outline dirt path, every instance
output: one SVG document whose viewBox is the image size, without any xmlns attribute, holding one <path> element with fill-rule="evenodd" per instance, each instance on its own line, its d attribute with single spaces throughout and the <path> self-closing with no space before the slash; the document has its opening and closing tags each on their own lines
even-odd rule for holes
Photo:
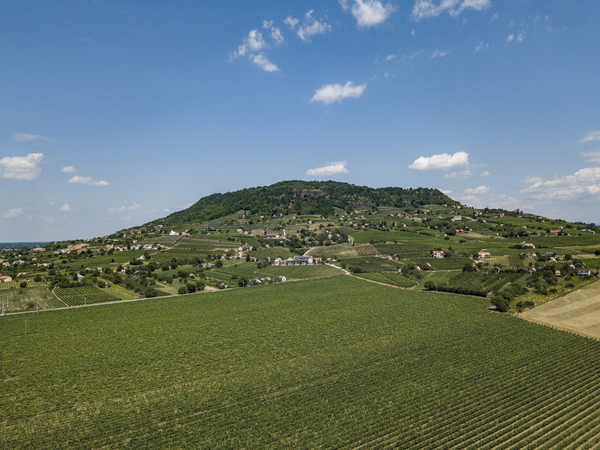
<svg viewBox="0 0 600 450">
<path fill-rule="evenodd" d="M 552 326 L 560 329 L 577 333 L 586 336 L 600 339 L 600 280 L 583 287 L 560 298 L 556 299 L 520 314 L 518 315 L 527 320 Z"/>
</svg>

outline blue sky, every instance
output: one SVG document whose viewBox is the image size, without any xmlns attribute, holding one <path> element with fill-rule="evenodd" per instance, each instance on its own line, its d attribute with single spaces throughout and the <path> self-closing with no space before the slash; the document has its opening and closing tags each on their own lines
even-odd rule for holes
<svg viewBox="0 0 600 450">
<path fill-rule="evenodd" d="M 203 196 L 294 179 L 343 181 L 359 185 L 438 188 L 467 205 L 523 210 L 566 220 L 600 223 L 600 3 L 596 1 L 478 0 L 338 0 L 294 2 L 264 1 L 4 1 L 0 5 L 0 242 L 72 239 L 104 235 L 179 211 Z"/>
</svg>

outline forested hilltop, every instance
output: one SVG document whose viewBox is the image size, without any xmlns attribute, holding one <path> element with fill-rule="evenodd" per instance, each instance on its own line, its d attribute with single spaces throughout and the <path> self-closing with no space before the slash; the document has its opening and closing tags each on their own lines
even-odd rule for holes
<svg viewBox="0 0 600 450">
<path fill-rule="evenodd" d="M 380 207 L 385 206 L 402 208 L 429 205 L 444 205 L 452 206 L 460 204 L 438 190 L 429 188 L 401 188 L 395 187 L 373 188 L 332 181 L 280 181 L 270 186 L 249 188 L 223 194 L 217 193 L 202 198 L 190 207 L 153 222 L 168 225 L 212 220 L 243 210 L 249 211 L 250 214 L 259 214 L 270 215 L 277 214 L 320 215 L 325 217 L 333 215 L 336 208 L 344 210 L 360 207 Z"/>
</svg>

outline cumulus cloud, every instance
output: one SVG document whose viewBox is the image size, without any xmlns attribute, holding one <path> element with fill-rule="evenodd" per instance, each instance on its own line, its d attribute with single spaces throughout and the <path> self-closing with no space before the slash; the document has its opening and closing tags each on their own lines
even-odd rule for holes
<svg viewBox="0 0 600 450">
<path fill-rule="evenodd" d="M 490 192 L 490 187 L 488 186 L 483 186 L 483 185 L 476 188 L 469 188 L 465 190 L 465 194 L 472 195 L 478 195 L 485 194 Z"/>
<path fill-rule="evenodd" d="M 76 172 L 76 168 L 72 166 L 66 166 L 61 169 L 61 172 L 66 173 L 72 173 Z"/>
<path fill-rule="evenodd" d="M 72 209 L 68 204 L 66 204 L 59 208 L 60 211 L 74 211 L 73 207 Z"/>
<path fill-rule="evenodd" d="M 579 143 L 583 143 L 596 140 L 600 140 L 600 130 L 598 131 L 593 131 L 589 133 L 583 138 L 579 141 L 577 142 Z"/>
<path fill-rule="evenodd" d="M 358 26 L 363 27 L 374 26 L 383 22 L 394 12 L 395 8 L 389 3 L 384 5 L 380 0 L 355 0 L 351 2 L 348 0 L 339 0 L 341 5 L 344 10 L 350 10 L 353 16 L 357 21 Z"/>
<path fill-rule="evenodd" d="M 28 134 L 24 133 L 13 134 L 13 141 L 18 142 L 27 142 L 40 141 L 55 142 L 55 139 L 50 138 L 37 135 Z"/>
<path fill-rule="evenodd" d="M 273 63 L 266 58 L 263 53 L 259 53 L 251 56 L 251 61 L 263 70 L 267 72 L 275 72 L 279 71 L 278 67 Z"/>
<path fill-rule="evenodd" d="M 452 155 L 446 153 L 434 155 L 430 157 L 418 157 L 409 167 L 409 168 L 421 171 L 441 170 L 444 171 L 458 170 L 456 169 L 464 170 L 468 169 L 471 165 L 469 162 L 469 155 L 465 152 L 457 152 Z"/>
<path fill-rule="evenodd" d="M 118 208 L 110 208 L 106 211 L 111 214 L 113 213 L 126 212 L 137 211 L 141 210 L 141 205 L 137 204 L 139 203 L 134 202 L 132 206 L 127 207 L 123 206 Z"/>
<path fill-rule="evenodd" d="M 457 16 L 467 9 L 471 9 L 479 11 L 488 8 L 492 3 L 488 0 L 440 0 L 440 2 L 436 4 L 433 0 L 417 0 L 413 6 L 412 15 L 413 19 L 418 20 L 431 17 L 436 17 L 446 12 L 452 16 Z"/>
<path fill-rule="evenodd" d="M 81 184 L 99 186 L 105 186 L 111 184 L 106 181 L 94 181 L 91 177 L 77 176 L 73 176 L 72 178 L 68 180 L 68 183 L 77 184 Z"/>
<path fill-rule="evenodd" d="M 327 104 L 337 101 L 341 102 L 343 99 L 351 97 L 356 98 L 360 98 L 363 94 L 366 87 L 366 84 L 356 86 L 354 83 L 349 81 L 345 85 L 337 84 L 333 84 L 323 85 L 321 88 L 317 89 L 310 101 L 313 102 L 318 101 Z"/>
<path fill-rule="evenodd" d="M 18 208 L 14 208 L 10 209 L 6 212 L 3 214 L 3 218 L 19 218 L 24 212 L 23 208 L 19 207 Z"/>
<path fill-rule="evenodd" d="M 583 168 L 573 175 L 559 176 L 554 176 L 552 179 L 530 178 L 524 181 L 531 185 L 520 191 L 526 197 L 539 200 L 568 201 L 580 198 L 592 196 L 595 198 L 600 198 L 600 167 Z"/>
<path fill-rule="evenodd" d="M 525 40 L 526 34 L 524 30 L 521 30 L 518 34 L 512 33 L 507 36 L 506 41 L 510 43 L 510 42 L 514 41 L 518 43 L 520 43 L 524 41 Z"/>
<path fill-rule="evenodd" d="M 0 172 L 3 178 L 25 180 L 33 180 L 42 172 L 38 165 L 43 159 L 43 153 L 31 153 L 26 156 L 6 157 L 0 159 Z"/>
<path fill-rule="evenodd" d="M 284 23 L 304 41 L 310 42 L 311 37 L 318 34 L 323 34 L 331 30 L 331 26 L 323 21 L 320 21 L 311 16 L 315 11 L 311 10 L 306 13 L 303 22 L 291 16 L 284 19 Z"/>
<path fill-rule="evenodd" d="M 277 46 L 281 45 L 284 41 L 284 38 L 279 28 L 274 26 L 272 21 L 265 21 L 267 20 L 263 21 L 263 28 L 271 31 L 271 37 Z"/>
<path fill-rule="evenodd" d="M 330 163 L 328 165 L 320 168 L 310 169 L 306 171 L 306 175 L 311 176 L 330 176 L 332 175 L 350 173 L 346 167 L 346 161 Z"/>
<path fill-rule="evenodd" d="M 239 46 L 237 50 L 233 52 L 230 56 L 230 61 L 238 57 L 246 55 L 249 52 L 257 52 L 263 49 L 267 46 L 265 41 L 261 32 L 256 29 L 249 31 L 248 37 L 244 38 L 243 43 Z"/>
</svg>

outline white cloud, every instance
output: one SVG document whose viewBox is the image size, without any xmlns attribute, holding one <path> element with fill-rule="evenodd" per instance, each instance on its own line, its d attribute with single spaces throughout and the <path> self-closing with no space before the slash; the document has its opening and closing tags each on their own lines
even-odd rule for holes
<svg viewBox="0 0 600 450">
<path fill-rule="evenodd" d="M 443 57 L 450 53 L 450 50 L 444 51 L 443 52 L 437 49 L 433 52 L 433 53 L 431 57 L 433 58 L 438 57 Z"/>
<path fill-rule="evenodd" d="M 521 30 L 518 34 L 512 33 L 507 36 L 506 41 L 510 43 L 510 42 L 514 41 L 518 43 L 520 43 L 524 41 L 526 37 L 526 34 L 524 30 Z"/>
<path fill-rule="evenodd" d="M 330 176 L 332 175 L 350 173 L 346 167 L 346 161 L 330 163 L 328 165 L 320 168 L 310 169 L 306 171 L 306 175 L 311 176 Z"/>
<path fill-rule="evenodd" d="M 349 0 L 339 0 L 341 5 L 344 10 L 350 10 L 353 16 L 357 21 L 358 26 L 365 27 L 377 25 L 385 21 L 396 9 L 389 3 L 384 5 L 380 0 L 354 0 L 351 6 Z"/>
<path fill-rule="evenodd" d="M 248 36 L 244 38 L 243 43 L 239 46 L 237 50 L 230 55 L 230 61 L 240 56 L 244 56 L 247 52 L 257 52 L 267 47 L 263 37 L 262 33 L 255 29 L 249 32 Z"/>
<path fill-rule="evenodd" d="M 316 91 L 310 101 L 312 102 L 319 101 L 328 104 L 337 101 L 342 101 L 343 99 L 351 97 L 356 98 L 360 98 L 363 94 L 366 87 L 366 84 L 356 86 L 354 83 L 349 81 L 345 85 L 335 84 L 324 85 Z"/>
<path fill-rule="evenodd" d="M 263 70 L 267 72 L 275 72 L 279 71 L 278 67 L 273 63 L 266 58 L 263 53 L 260 53 L 256 55 L 251 55 L 250 58 L 253 63 L 258 66 Z"/>
<path fill-rule="evenodd" d="M 520 191 L 524 196 L 534 199 L 552 201 L 568 201 L 580 198 L 592 196 L 600 199 L 600 167 L 595 167 L 591 168 L 584 168 L 572 175 L 560 176 L 555 176 L 550 179 L 530 178 L 524 181 L 532 185 Z"/>
<path fill-rule="evenodd" d="M 468 169 L 458 171 L 454 171 L 450 173 L 443 176 L 444 179 L 467 179 L 473 176 L 474 174 L 473 172 Z"/>
<path fill-rule="evenodd" d="M 596 140 L 600 140 L 600 130 L 598 131 L 593 131 L 591 132 L 579 141 L 577 142 L 579 143 L 583 143 Z"/>
<path fill-rule="evenodd" d="M 55 142 L 56 140 L 51 138 L 35 135 L 23 133 L 13 134 L 13 141 L 18 142 L 27 142 L 40 141 Z"/>
<path fill-rule="evenodd" d="M 323 34 L 331 30 L 331 26 L 323 21 L 319 21 L 312 16 L 314 11 L 310 10 L 305 15 L 305 17 L 301 25 L 299 20 L 289 15 L 283 22 L 288 25 L 292 31 L 293 31 L 304 41 L 310 42 L 310 38 L 314 35 L 319 34 Z"/>
<path fill-rule="evenodd" d="M 473 9 L 479 11 L 488 8 L 491 4 L 490 0 L 442 0 L 436 5 L 433 0 L 417 0 L 413 6 L 412 15 L 413 19 L 418 20 L 430 17 L 436 17 L 445 12 L 446 12 L 452 16 L 457 16 L 465 10 L 468 9 Z"/>
<path fill-rule="evenodd" d="M 99 186 L 105 186 L 111 184 L 106 181 L 95 181 L 90 177 L 77 176 L 73 176 L 72 178 L 68 180 L 68 183 L 77 184 L 81 184 Z"/>
<path fill-rule="evenodd" d="M 478 195 L 485 194 L 490 192 L 490 187 L 488 186 L 483 186 L 483 185 L 476 188 L 471 188 L 464 190 L 465 194 L 472 195 Z"/>
<path fill-rule="evenodd" d="M 587 162 L 594 163 L 600 163 L 600 150 L 596 150 L 596 151 L 587 152 L 583 152 L 581 155 L 587 159 Z"/>
<path fill-rule="evenodd" d="M 43 160 L 43 153 L 31 153 L 23 157 L 5 157 L 0 160 L 0 170 L 3 178 L 26 180 L 33 180 L 41 173 L 41 169 L 37 165 Z"/>
<path fill-rule="evenodd" d="M 66 173 L 72 173 L 76 172 L 76 168 L 72 166 L 66 166 L 61 169 L 61 172 Z"/>
<path fill-rule="evenodd" d="M 109 213 L 127 212 L 132 211 L 137 211 L 141 210 L 141 205 L 137 204 L 139 203 L 134 202 L 132 206 L 127 207 L 123 206 L 118 208 L 110 208 L 106 211 Z"/>
<path fill-rule="evenodd" d="M 267 20 L 263 21 L 263 28 L 268 29 L 271 31 L 271 37 L 277 46 L 281 45 L 284 41 L 284 38 L 279 28 L 274 26 L 273 25 L 273 21 L 265 21 Z"/>
<path fill-rule="evenodd" d="M 72 209 L 68 204 L 66 204 L 59 208 L 60 211 L 74 211 L 73 207 Z"/>
<path fill-rule="evenodd" d="M 291 16 L 289 16 L 284 19 L 284 23 L 288 25 L 291 29 L 294 29 L 296 25 L 300 22 L 299 20 Z"/>
<path fill-rule="evenodd" d="M 487 177 L 491 175 L 491 173 L 490 172 L 486 170 L 487 171 L 482 172 L 480 175 L 480 177 Z"/>
<path fill-rule="evenodd" d="M 395 59 L 397 57 L 394 55 L 389 55 L 385 57 L 385 61 L 388 62 L 389 62 Z"/>
<path fill-rule="evenodd" d="M 421 171 L 439 170 L 446 171 L 457 169 L 465 170 L 471 166 L 468 153 L 464 152 L 457 152 L 452 155 L 446 153 L 434 155 L 430 157 L 418 157 L 409 167 L 409 168 Z"/>
<path fill-rule="evenodd" d="M 14 208 L 10 209 L 6 212 L 3 214 L 3 218 L 19 218 L 24 212 L 23 208 L 19 207 L 18 208 Z"/>
</svg>

